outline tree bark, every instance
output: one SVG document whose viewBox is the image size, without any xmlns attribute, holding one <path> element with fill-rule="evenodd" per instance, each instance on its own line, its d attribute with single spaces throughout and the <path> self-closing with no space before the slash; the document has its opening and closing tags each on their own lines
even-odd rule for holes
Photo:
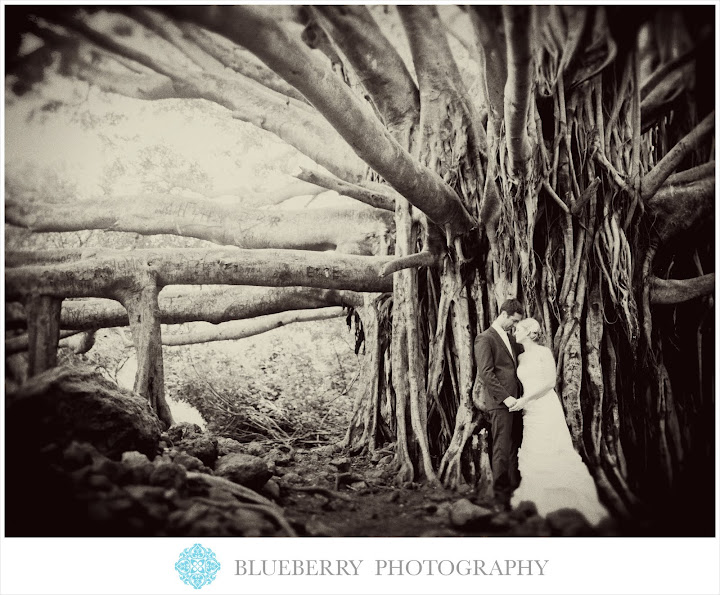
<svg viewBox="0 0 720 595">
<path fill-rule="evenodd" d="M 359 156 L 411 203 L 427 214 L 437 225 L 446 226 L 455 234 L 465 233 L 476 227 L 476 223 L 466 210 L 455 193 L 435 174 L 421 165 L 406 152 L 366 107 L 359 102 L 346 85 L 328 72 L 301 43 L 293 39 L 262 8 L 238 7 L 177 8 L 178 13 L 207 27 L 246 47 L 303 94 L 347 141 Z"/>
<path fill-rule="evenodd" d="M 107 200 L 98 200 L 68 203 L 21 203 L 10 199 L 6 204 L 6 222 L 31 229 L 36 232 L 56 232 L 94 229 L 131 232 L 144 235 L 169 234 L 206 240 L 222 245 L 231 245 L 246 249 L 263 248 L 297 249 L 321 251 L 337 250 L 349 254 L 377 254 L 379 245 L 387 243 L 386 237 L 392 233 L 393 223 L 391 215 L 380 210 L 358 209 L 331 209 L 271 210 L 231 208 L 221 207 L 210 202 L 152 196 Z"/>
<path fill-rule="evenodd" d="M 176 287 L 166 287 L 159 293 L 159 315 L 161 324 L 180 324 L 199 321 L 215 324 L 236 320 L 241 320 L 297 310 L 343 306 L 359 307 L 363 305 L 363 294 L 344 291 L 294 287 L 271 288 L 246 286 L 210 287 L 191 292 L 178 292 Z M 60 328 L 75 331 L 87 331 L 102 328 L 120 327 L 129 325 L 127 311 L 113 299 L 91 298 L 87 299 L 63 301 L 60 317 Z M 18 328 L 27 325 L 26 312 L 16 308 L 6 308 L 6 328 Z"/>
<path fill-rule="evenodd" d="M 299 286 L 377 292 L 391 291 L 392 279 L 381 277 L 382 267 L 393 259 L 389 257 L 352 256 L 299 251 L 257 250 L 167 250 L 103 251 L 91 259 L 52 266 L 28 266 L 9 269 L 6 273 L 6 299 L 16 299 L 21 296 L 40 292 L 58 297 L 108 297 L 114 285 L 146 269 L 151 270 L 160 286 L 220 284 L 269 286 L 278 287 Z"/>
<path fill-rule="evenodd" d="M 263 316 L 250 320 L 231 321 L 216 325 L 200 322 L 193 323 L 181 332 L 164 332 L 162 338 L 162 346 L 177 346 L 229 340 L 239 340 L 267 332 L 293 323 L 324 320 L 335 318 L 343 315 L 343 307 L 332 307 L 312 310 L 300 310 Z"/>
<path fill-rule="evenodd" d="M 28 374 L 31 378 L 57 365 L 57 351 L 59 339 L 60 321 L 60 313 L 62 298 L 57 298 L 45 295 L 30 295 L 26 301 L 26 310 L 28 314 L 28 343 L 29 363 Z"/>
<path fill-rule="evenodd" d="M 387 128 L 398 140 L 411 134 L 410 130 L 416 123 L 419 117 L 420 107 L 418 91 L 412 78 L 396 49 L 383 34 L 368 10 L 366 6 L 328 6 L 320 5 L 313 9 L 324 18 L 322 22 L 329 34 L 339 46 L 359 77 L 382 117 Z"/>
<path fill-rule="evenodd" d="M 138 366 L 133 391 L 146 398 L 162 423 L 170 427 L 174 422 L 164 394 L 164 374 L 160 322 L 158 303 L 158 289 L 155 275 L 149 270 L 135 275 L 130 284 L 114 289 L 116 297 L 123 305 L 127 311 L 136 352 Z"/>
<path fill-rule="evenodd" d="M 711 273 L 697 278 L 687 279 L 669 279 L 651 278 L 650 298 L 651 304 L 677 304 L 702 296 L 714 293 L 715 287 L 715 274 Z"/>
</svg>

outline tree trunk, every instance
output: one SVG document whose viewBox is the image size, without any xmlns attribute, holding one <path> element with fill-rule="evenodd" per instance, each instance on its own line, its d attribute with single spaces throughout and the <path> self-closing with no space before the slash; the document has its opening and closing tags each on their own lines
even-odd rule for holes
<svg viewBox="0 0 720 595">
<path fill-rule="evenodd" d="M 57 365 L 57 352 L 59 339 L 60 321 L 60 314 L 62 299 L 44 295 L 30 295 L 25 305 L 28 316 L 28 344 L 29 364 L 28 373 L 30 377 L 37 375 Z"/>
<path fill-rule="evenodd" d="M 173 419 L 164 395 L 164 377 L 160 321 L 158 303 L 158 289 L 155 277 L 151 272 L 134 277 L 132 285 L 115 289 L 117 298 L 127 310 L 137 358 L 138 366 L 133 390 L 147 399 L 161 421 L 168 427 L 173 424 Z"/>
</svg>

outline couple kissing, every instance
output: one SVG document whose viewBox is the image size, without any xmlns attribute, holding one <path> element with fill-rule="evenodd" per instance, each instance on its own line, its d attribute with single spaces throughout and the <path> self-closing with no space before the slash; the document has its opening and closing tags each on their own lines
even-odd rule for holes
<svg viewBox="0 0 720 595">
<path fill-rule="evenodd" d="M 556 391 L 556 365 L 552 351 L 543 344 L 542 328 L 535 318 L 524 318 L 524 307 L 518 299 L 508 299 L 500 307 L 498 316 L 487 330 L 477 336 L 474 347 L 478 378 L 486 389 L 481 407 L 486 411 L 490 426 L 489 451 L 496 505 L 502 510 L 509 510 L 523 501 L 533 501 L 541 517 L 564 507 L 579 510 L 592 525 L 610 516 L 599 500 L 594 482 L 586 466 L 574 448 L 560 399 Z"/>
</svg>

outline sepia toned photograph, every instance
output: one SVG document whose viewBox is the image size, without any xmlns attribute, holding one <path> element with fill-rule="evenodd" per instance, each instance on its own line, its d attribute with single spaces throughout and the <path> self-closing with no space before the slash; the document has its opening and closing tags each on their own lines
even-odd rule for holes
<svg viewBox="0 0 720 595">
<path fill-rule="evenodd" d="M 716 537 L 715 254 L 715 5 L 621 5 L 35 5 L 5 4 L 4 178 L 5 248 L 4 537 L 588 537 Z"/>
</svg>

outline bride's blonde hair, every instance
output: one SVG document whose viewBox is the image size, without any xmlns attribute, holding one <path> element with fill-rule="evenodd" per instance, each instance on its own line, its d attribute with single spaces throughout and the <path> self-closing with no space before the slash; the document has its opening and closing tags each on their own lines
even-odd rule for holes
<svg viewBox="0 0 720 595">
<path fill-rule="evenodd" d="M 536 319 L 532 318 L 527 318 L 518 322 L 517 325 L 518 326 L 522 325 L 526 331 L 533 342 L 539 344 L 543 344 L 544 340 L 544 335 L 541 327 L 539 323 Z"/>
</svg>

